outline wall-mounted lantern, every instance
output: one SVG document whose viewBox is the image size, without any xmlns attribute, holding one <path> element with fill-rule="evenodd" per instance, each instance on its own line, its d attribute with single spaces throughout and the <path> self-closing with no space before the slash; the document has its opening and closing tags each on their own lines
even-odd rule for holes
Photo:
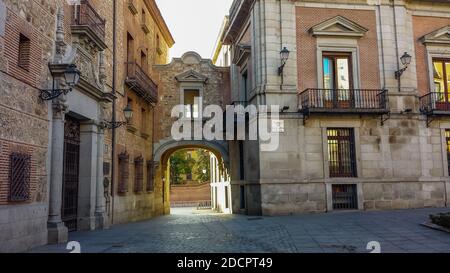
<svg viewBox="0 0 450 273">
<path fill-rule="evenodd" d="M 282 76 L 283 74 L 284 68 L 288 59 L 289 59 L 290 51 L 285 47 L 280 51 L 281 65 L 278 69 L 279 76 Z"/>
<path fill-rule="evenodd" d="M 280 89 L 282 89 L 282 86 L 284 82 L 284 68 L 288 59 L 289 59 L 290 52 L 286 47 L 282 47 L 284 48 L 280 51 L 281 65 L 278 69 L 278 73 L 281 78 L 281 82 Z"/>
<path fill-rule="evenodd" d="M 402 75 L 407 69 L 411 62 L 412 58 L 413 57 L 406 52 L 405 52 L 401 58 L 400 56 L 400 60 L 404 67 L 401 69 L 395 72 L 395 78 L 399 80 Z"/>
<path fill-rule="evenodd" d="M 51 69 L 51 73 L 53 78 L 53 87 L 52 89 L 40 90 L 41 91 L 40 96 L 41 99 L 45 101 L 54 99 L 58 97 L 63 94 L 66 94 L 71 91 L 74 86 L 78 84 L 80 78 L 81 72 L 76 68 L 78 67 L 74 64 L 69 64 L 64 72 L 64 77 L 66 84 L 69 88 L 65 89 L 57 88 L 55 88 L 55 73 L 56 72 Z"/>
<path fill-rule="evenodd" d="M 126 121 L 117 122 L 109 121 L 104 121 L 102 122 L 102 126 L 107 129 L 115 129 L 125 125 L 128 125 L 133 116 L 133 111 L 130 105 L 126 105 L 128 106 L 124 109 L 123 108 L 123 113 L 126 120 Z"/>
</svg>

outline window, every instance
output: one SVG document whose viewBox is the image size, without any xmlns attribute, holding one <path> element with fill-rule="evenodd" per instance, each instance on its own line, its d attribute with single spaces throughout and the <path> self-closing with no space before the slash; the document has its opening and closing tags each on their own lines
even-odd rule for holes
<svg viewBox="0 0 450 273">
<path fill-rule="evenodd" d="M 240 99 L 241 101 L 246 102 L 248 97 L 248 74 L 246 70 L 242 75 L 242 86 L 241 90 Z"/>
<path fill-rule="evenodd" d="M 325 89 L 351 89 L 353 85 L 351 75 L 352 74 L 351 67 L 351 53 L 337 53 L 323 52 L 323 68 L 324 82 L 323 84 Z"/>
<path fill-rule="evenodd" d="M 22 202 L 30 200 L 30 184 L 31 162 L 31 156 L 26 154 L 12 153 L 10 156 L 10 169 L 9 182 L 10 186 L 9 193 L 9 201 L 14 202 Z"/>
<path fill-rule="evenodd" d="M 239 166 L 240 170 L 239 174 L 240 176 L 240 180 L 245 180 L 245 173 L 244 156 L 244 143 L 243 141 L 239 141 Z"/>
<path fill-rule="evenodd" d="M 154 168 L 153 161 L 148 161 L 147 164 L 147 192 L 153 192 L 154 190 L 154 178 L 153 180 L 154 172 Z"/>
<path fill-rule="evenodd" d="M 433 59 L 434 74 L 434 91 L 438 94 L 437 98 L 439 102 L 450 102 L 450 65 L 450 60 L 440 59 Z"/>
<path fill-rule="evenodd" d="M 327 129 L 328 143 L 329 165 L 330 177 L 357 177 L 356 168 L 355 150 L 354 139 L 354 130 L 350 128 L 332 128 L 334 129 Z"/>
<path fill-rule="evenodd" d="M 199 90 L 185 90 L 184 93 L 185 116 L 187 118 L 199 118 L 199 106 L 200 105 L 196 104 L 195 98 L 197 98 L 201 95 L 199 95 Z"/>
<path fill-rule="evenodd" d="M 161 43 L 159 34 L 157 34 L 156 37 L 156 49 L 158 54 L 161 55 L 162 55 Z"/>
<path fill-rule="evenodd" d="M 142 156 L 138 156 L 140 157 L 135 158 L 134 162 L 135 166 L 135 178 L 134 191 L 135 193 L 139 193 L 143 191 L 143 163 L 144 161 Z"/>
<path fill-rule="evenodd" d="M 143 72 L 148 72 L 148 61 L 147 56 L 142 50 L 141 52 L 141 68 L 145 71 Z"/>
<path fill-rule="evenodd" d="M 134 40 L 130 33 L 127 33 L 127 62 L 133 62 L 135 61 L 134 56 Z"/>
<path fill-rule="evenodd" d="M 142 24 L 146 24 L 146 14 L 144 9 L 142 9 Z"/>
<path fill-rule="evenodd" d="M 241 187 L 240 185 L 240 209 L 245 209 L 246 207 L 245 189 L 245 186 L 242 185 Z"/>
<path fill-rule="evenodd" d="M 328 90 L 325 94 L 326 100 L 336 100 L 345 101 L 350 99 L 350 90 L 353 89 L 352 70 L 352 65 L 351 53 L 341 53 L 323 52 L 323 88 Z"/>
<path fill-rule="evenodd" d="M 118 160 L 119 168 L 118 167 L 119 174 L 118 193 L 120 194 L 124 194 L 128 192 L 129 169 L 129 156 L 127 152 L 122 152 L 124 153 L 119 154 L 119 162 Z"/>
<path fill-rule="evenodd" d="M 357 189 L 356 185 L 352 184 L 353 185 L 332 185 L 332 197 L 333 209 L 336 210 L 341 210 L 358 209 L 357 194 Z"/>
<path fill-rule="evenodd" d="M 28 71 L 29 70 L 30 62 L 30 57 L 31 41 L 27 37 L 20 33 L 19 42 L 18 62 L 18 66 Z"/>
<path fill-rule="evenodd" d="M 141 132 L 143 133 L 147 133 L 147 125 L 146 127 L 147 119 L 147 114 L 145 109 L 143 107 L 141 110 Z"/>
</svg>

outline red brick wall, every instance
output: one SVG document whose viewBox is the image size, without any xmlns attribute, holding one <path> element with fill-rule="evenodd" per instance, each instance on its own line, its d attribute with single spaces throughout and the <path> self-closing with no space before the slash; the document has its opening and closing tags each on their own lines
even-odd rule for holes
<svg viewBox="0 0 450 273">
<path fill-rule="evenodd" d="M 448 25 L 450 25 L 450 18 L 428 17 L 417 16 L 413 16 L 413 29 L 415 45 L 416 63 L 417 76 L 418 86 L 419 93 L 423 95 L 429 92 L 430 81 L 429 77 L 428 68 L 428 63 L 426 55 L 426 48 L 420 40 L 423 36 Z"/>
<path fill-rule="evenodd" d="M 40 77 L 42 66 L 41 61 L 42 51 L 40 37 L 40 33 L 37 32 L 34 27 L 25 20 L 19 17 L 8 9 L 7 14 L 5 37 L 5 43 L 4 54 L 8 62 L 7 71 L 8 74 L 36 88 L 39 77 Z M 27 37 L 31 41 L 30 58 L 30 63 L 28 71 L 18 66 L 18 61 L 19 43 L 20 33 Z"/>
<path fill-rule="evenodd" d="M 211 200 L 211 187 L 209 183 L 204 183 L 206 184 L 196 185 L 175 186 L 171 186 L 170 195 L 170 202 L 183 202 L 204 201 Z"/>
<path fill-rule="evenodd" d="M 313 88 L 317 87 L 317 73 L 316 40 L 308 31 L 312 27 L 324 21 L 340 15 L 361 25 L 369 30 L 358 42 L 360 56 L 359 60 L 360 66 L 360 76 L 361 88 L 365 89 L 380 88 L 379 64 L 378 57 L 378 48 L 376 28 L 376 16 L 375 11 L 359 10 L 351 10 L 320 8 L 313 8 L 297 7 L 296 12 L 296 17 L 298 68 L 298 82 L 299 92 L 309 88 Z"/>
</svg>

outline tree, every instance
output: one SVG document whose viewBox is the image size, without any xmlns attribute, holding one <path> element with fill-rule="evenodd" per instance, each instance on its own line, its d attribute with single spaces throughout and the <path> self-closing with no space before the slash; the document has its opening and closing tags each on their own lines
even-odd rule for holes
<svg viewBox="0 0 450 273">
<path fill-rule="evenodd" d="M 198 152 L 198 159 L 195 164 L 194 171 L 200 183 L 201 182 L 202 183 L 210 181 L 210 155 L 208 151 L 201 149 L 200 149 L 196 152 Z"/>
<path fill-rule="evenodd" d="M 186 151 L 182 150 L 178 151 L 176 151 L 170 158 L 170 172 L 171 184 L 179 184 L 183 183 L 181 175 L 186 174 L 192 173 L 192 169 L 195 162 L 193 159 L 188 158 Z"/>
</svg>

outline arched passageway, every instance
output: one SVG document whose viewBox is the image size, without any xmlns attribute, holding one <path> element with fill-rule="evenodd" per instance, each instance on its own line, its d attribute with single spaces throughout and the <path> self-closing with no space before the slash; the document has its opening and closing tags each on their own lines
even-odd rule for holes
<svg viewBox="0 0 450 273">
<path fill-rule="evenodd" d="M 177 141 L 169 139 L 159 143 L 155 148 L 154 164 L 155 168 L 155 180 L 164 187 L 162 193 L 163 197 L 164 213 L 171 214 L 171 207 L 192 207 L 196 209 L 211 209 L 218 212 L 225 213 L 232 213 L 230 176 L 229 167 L 228 147 L 225 142 L 209 141 Z M 181 152 L 185 152 L 191 155 L 203 150 L 208 156 L 208 179 L 203 183 L 195 185 L 188 185 L 185 183 L 181 185 L 174 185 L 174 177 L 173 168 L 171 168 L 171 157 Z M 189 191 L 192 196 L 184 200 L 181 195 L 189 195 Z M 210 191 L 205 194 L 205 187 Z M 192 180 L 192 176 L 190 179 L 184 177 L 185 180 Z M 196 194 L 203 197 L 195 197 Z M 175 196 L 171 199 L 171 194 Z"/>
</svg>

